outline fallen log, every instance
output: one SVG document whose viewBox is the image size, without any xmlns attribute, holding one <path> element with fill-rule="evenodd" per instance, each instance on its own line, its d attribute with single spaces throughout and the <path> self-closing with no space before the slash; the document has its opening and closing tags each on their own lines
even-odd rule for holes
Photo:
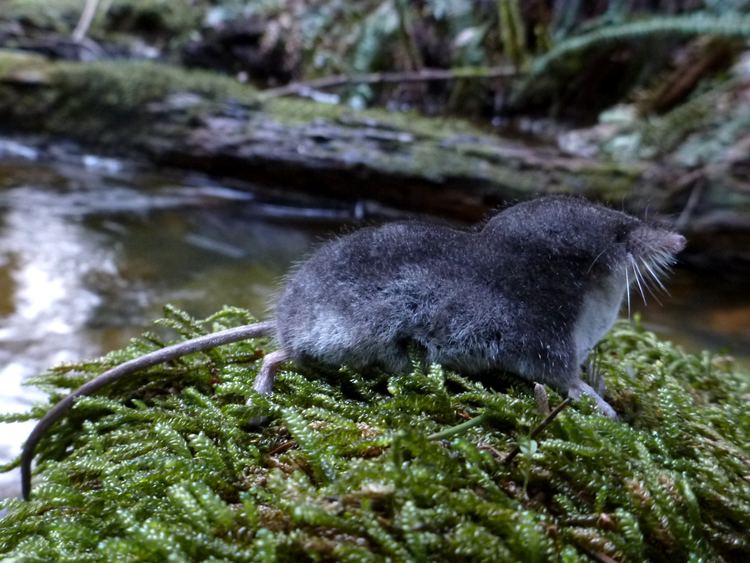
<svg viewBox="0 0 750 563">
<path fill-rule="evenodd" d="M 700 251 L 694 262 L 714 266 L 713 256 L 739 270 L 749 269 L 750 213 L 740 185 L 736 197 L 714 198 L 708 186 L 699 201 L 690 198 L 695 185 L 675 180 L 686 177 L 687 169 L 641 161 L 623 164 L 592 158 L 566 156 L 555 147 L 530 145 L 499 137 L 458 120 L 435 119 L 376 111 L 359 111 L 301 100 L 264 98 L 255 90 L 220 74 L 190 72 L 163 64 L 121 61 L 82 63 L 49 61 L 41 57 L 0 51 L 0 128 L 2 132 L 43 134 L 55 138 L 69 138 L 101 152 L 139 157 L 158 165 L 196 170 L 219 176 L 350 201 L 362 200 L 465 220 L 475 220 L 508 202 L 544 193 L 578 194 L 638 213 L 682 218 L 681 226 Z M 741 205 L 727 207 L 733 200 Z"/>
</svg>

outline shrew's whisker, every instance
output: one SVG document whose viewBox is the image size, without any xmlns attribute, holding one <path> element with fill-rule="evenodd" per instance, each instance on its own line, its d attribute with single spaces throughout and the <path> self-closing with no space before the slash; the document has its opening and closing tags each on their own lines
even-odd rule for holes
<svg viewBox="0 0 750 563">
<path fill-rule="evenodd" d="M 648 262 L 647 260 L 641 260 L 644 266 L 650 274 L 651 278 L 665 293 L 669 294 L 666 288 L 662 282 L 660 278 Z"/>
<path fill-rule="evenodd" d="M 590 273 L 592 269 L 600 257 L 606 252 L 608 248 L 606 246 L 594 259 L 589 267 L 586 273 Z"/>
<path fill-rule="evenodd" d="M 628 318 L 632 317 L 631 316 L 631 305 L 630 286 L 630 282 L 628 272 L 628 266 L 629 265 L 625 264 L 626 287 L 627 302 Z"/>
<path fill-rule="evenodd" d="M 644 285 L 649 293 L 660 306 L 664 306 L 660 300 L 657 294 L 659 288 L 654 285 L 654 282 L 650 275 L 648 276 L 643 276 Z"/>
<path fill-rule="evenodd" d="M 642 297 L 644 304 L 647 304 L 647 302 L 641 281 L 641 275 L 636 262 L 634 258 L 631 254 L 630 257 L 630 261 L 633 267 L 634 277 L 639 289 L 639 291 Z"/>
</svg>

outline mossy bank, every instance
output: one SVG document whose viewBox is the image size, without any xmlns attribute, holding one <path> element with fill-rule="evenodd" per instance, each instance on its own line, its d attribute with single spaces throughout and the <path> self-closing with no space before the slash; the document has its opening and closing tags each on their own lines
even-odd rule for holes
<svg viewBox="0 0 750 563">
<path fill-rule="evenodd" d="M 156 164 L 204 171 L 221 176 L 284 187 L 347 200 L 368 199 L 394 206 L 472 219 L 482 217 L 491 207 L 540 193 L 575 193 L 619 203 L 627 196 L 635 201 L 644 170 L 640 165 L 617 165 L 566 158 L 552 151 L 532 150 L 516 142 L 497 138 L 460 120 L 421 117 L 411 114 L 394 114 L 380 110 L 354 111 L 347 107 L 300 100 L 267 98 L 251 87 L 220 74 L 187 70 L 155 62 L 112 61 L 87 63 L 51 62 L 41 57 L 0 50 L 0 132 L 71 139 L 99 151 L 144 158 Z"/>
<path fill-rule="evenodd" d="M 328 375 L 282 371 L 273 397 L 254 396 L 251 383 L 268 342 L 249 340 L 153 369 L 98 396 L 83 399 L 42 445 L 31 503 L 9 499 L 0 528 L 0 551 L 7 557 L 64 560 L 221 561 L 346 560 L 584 561 L 589 560 L 743 560 L 750 556 L 750 449 L 749 379 L 727 357 L 688 354 L 635 325 L 623 321 L 600 346 L 596 357 L 612 402 L 623 418 L 616 422 L 599 416 L 587 401 L 568 407 L 533 441 L 528 436 L 542 419 L 526 386 L 514 380 L 474 382 L 436 367 L 367 378 L 346 369 Z M 54 401 L 102 369 L 162 345 L 155 335 L 147 335 L 101 360 L 56 368 L 37 380 Z M 173 309 L 163 323 L 185 337 L 251 321 L 246 312 L 229 308 L 200 323 Z M 483 413 L 485 423 L 440 441 L 429 436 Z M 247 426 L 258 414 L 271 417 L 270 425 L 259 430 Z M 28 417 L 39 417 L 50 405 L 37 405 Z M 520 454 L 509 464 L 505 456 L 520 444 Z M 561 400 L 551 392 L 553 406 Z"/>
<path fill-rule="evenodd" d="M 143 36 L 152 40 L 159 38 L 163 41 L 178 41 L 192 31 L 198 28 L 210 3 L 206 1 L 196 0 L 112 0 L 106 4 L 107 10 L 99 9 L 92 23 L 91 33 L 96 39 L 105 38 L 116 41 L 118 34 L 130 34 Z M 80 19 L 84 4 L 79 0 L 57 0 L 50 2 L 43 0 L 4 0 L 2 17 L 18 21 L 31 28 L 66 34 L 71 33 Z"/>
</svg>

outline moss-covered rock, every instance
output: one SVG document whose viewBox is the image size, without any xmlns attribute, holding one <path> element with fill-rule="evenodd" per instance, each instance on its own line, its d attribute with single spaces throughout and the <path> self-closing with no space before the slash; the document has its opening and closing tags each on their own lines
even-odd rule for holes
<svg viewBox="0 0 750 563">
<path fill-rule="evenodd" d="M 327 376 L 290 369 L 281 372 L 273 397 L 255 396 L 251 385 L 266 342 L 244 342 L 155 368 L 96 397 L 80 400 L 71 415 L 44 440 L 31 503 L 5 501 L 7 512 L 0 524 L 0 551 L 7 557 L 77 560 L 365 560 L 603 560 L 745 560 L 750 554 L 747 530 L 750 525 L 750 415 L 747 407 L 749 380 L 727 357 L 688 354 L 636 326 L 621 322 L 601 345 L 597 355 L 612 403 L 622 415 L 621 422 L 603 418 L 586 401 L 565 409 L 534 441 L 528 435 L 541 420 L 527 387 L 519 382 L 502 392 L 438 368 L 366 378 L 345 369 Z M 97 372 L 160 345 L 151 335 L 101 360 L 54 369 L 39 380 L 54 400 Z M 228 308 L 201 324 L 171 310 L 168 323 L 184 337 L 250 321 L 248 314 Z M 484 423 L 441 441 L 429 436 L 484 412 Z M 248 428 L 248 421 L 259 415 L 271 416 L 271 423 L 261 430 Z M 522 452 L 508 465 L 504 458 L 518 444 Z M 39 417 L 49 406 L 38 405 L 30 416 Z"/>
</svg>

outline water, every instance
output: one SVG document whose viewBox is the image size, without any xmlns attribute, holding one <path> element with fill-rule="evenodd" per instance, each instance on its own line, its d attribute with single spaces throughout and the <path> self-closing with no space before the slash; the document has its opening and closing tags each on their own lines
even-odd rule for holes
<svg viewBox="0 0 750 563">
<path fill-rule="evenodd" d="M 239 191 L 205 184 L 201 178 L 164 178 L 134 174 L 116 176 L 64 167 L 51 170 L 39 164 L 29 166 L 16 164 L 11 171 L 0 166 L 0 329 L 4 370 L 32 373 L 53 362 L 94 354 L 119 345 L 159 316 L 162 304 L 172 302 L 198 315 L 208 314 L 226 302 L 247 307 L 262 317 L 278 280 L 294 259 L 304 253 L 324 227 L 300 222 L 253 216 L 254 196 Z"/>
<path fill-rule="evenodd" d="M 97 356 L 124 345 L 129 338 L 150 328 L 166 303 L 174 304 L 201 318 L 228 304 L 245 307 L 262 318 L 283 275 L 294 261 L 303 257 L 315 243 L 339 232 L 362 208 L 315 200 L 285 199 L 271 189 L 242 190 L 198 175 L 140 170 L 134 165 L 73 152 L 55 160 L 53 165 L 33 147 L 0 139 L 0 379 L 3 385 L 0 406 L 2 412 L 24 411 L 42 396 L 32 388 L 22 387 L 22 381 L 56 363 Z M 669 285 L 673 297 L 661 296 L 664 306 L 653 304 L 642 310 L 645 324 L 693 349 L 728 350 L 750 354 L 750 297 L 744 289 L 734 294 L 714 283 L 697 284 L 696 277 L 681 271 Z M 17 455 L 31 423 L 0 426 L 0 463 Z M 0 477 L 16 485 L 16 475 Z"/>
<path fill-rule="evenodd" d="M 138 171 L 135 167 L 84 155 L 70 156 L 70 162 L 47 165 L 28 154 L 3 155 L 0 141 L 0 379 L 4 387 L 0 399 L 0 412 L 22 412 L 43 396 L 33 388 L 22 386 L 23 381 L 55 364 L 95 356 L 124 345 L 130 337 L 152 328 L 152 321 L 161 316 L 163 304 L 172 303 L 201 318 L 227 304 L 246 307 L 259 317 L 265 316 L 276 287 L 289 266 L 319 240 L 337 230 L 353 211 L 333 204 L 316 208 L 312 202 L 286 202 L 260 189 L 252 193 L 196 176 Z M 17 455 L 32 423 L 0 425 L 0 463 Z M 17 482 L 16 476 L 0 476 L 0 488 L 6 481 Z"/>
<path fill-rule="evenodd" d="M 667 283 L 669 295 L 657 294 L 659 302 L 646 292 L 647 305 L 643 303 L 636 290 L 630 291 L 634 310 L 640 314 L 646 327 L 691 351 L 708 350 L 715 353 L 733 355 L 744 368 L 750 368 L 750 293 L 745 282 L 727 280 L 720 271 L 712 272 L 696 272 L 677 269 Z"/>
</svg>

